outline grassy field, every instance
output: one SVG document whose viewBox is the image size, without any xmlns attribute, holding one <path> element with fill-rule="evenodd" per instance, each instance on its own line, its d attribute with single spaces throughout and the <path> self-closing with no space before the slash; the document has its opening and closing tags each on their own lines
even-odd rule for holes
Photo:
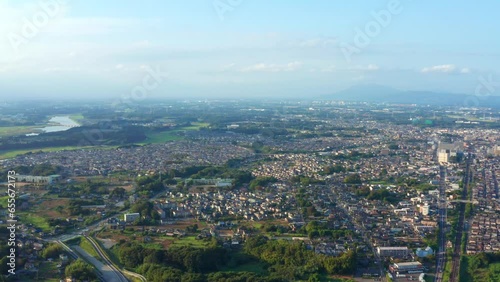
<svg viewBox="0 0 500 282">
<path fill-rule="evenodd" d="M 449 281 L 451 272 L 452 264 L 452 259 L 450 255 L 449 254 L 446 260 L 445 268 L 443 272 L 443 282 L 445 282 Z"/>
<path fill-rule="evenodd" d="M 207 123 L 197 122 L 193 122 L 191 126 L 185 127 L 184 127 L 178 130 L 198 130 L 202 128 L 203 127 L 207 127 L 211 124 Z"/>
<path fill-rule="evenodd" d="M 86 238 L 82 237 L 80 239 L 79 246 L 89 254 L 94 257 L 100 260 L 101 259 L 97 252 L 92 245 Z"/>
<path fill-rule="evenodd" d="M 472 121 L 489 122 L 495 122 L 495 120 L 489 120 L 488 118 L 484 119 L 482 119 L 478 117 L 467 116 L 452 115 L 448 115 L 449 118 L 458 119 L 463 119 L 468 121 Z"/>
<path fill-rule="evenodd" d="M 254 228 L 259 229 L 263 226 L 263 224 L 258 222 L 254 222 L 253 225 Z"/>
<path fill-rule="evenodd" d="M 174 141 L 184 139 L 184 136 L 178 134 L 184 131 L 200 130 L 200 128 L 209 126 L 209 124 L 207 123 L 194 122 L 192 125 L 176 129 L 159 132 L 154 132 L 146 133 L 147 140 L 137 144 L 142 145 L 153 144 L 164 143 L 170 141 Z"/>
<path fill-rule="evenodd" d="M 163 248 L 163 246 L 161 244 L 157 243 L 144 243 L 140 244 L 145 248 L 152 249 L 162 250 Z"/>
<path fill-rule="evenodd" d="M 17 135 L 22 135 L 35 132 L 43 132 L 39 129 L 44 126 L 42 125 L 31 125 L 27 126 L 8 126 L 0 127 L 0 137 L 5 137 Z M 70 113 L 69 118 L 78 123 L 80 123 L 83 119 L 84 121 L 84 116 L 80 113 L 74 113 L 76 114 L 71 114 Z"/>
<path fill-rule="evenodd" d="M 8 200 L 9 196 L 4 196 L 0 197 L 0 205 L 4 208 L 6 208 L 8 204 Z"/>
<path fill-rule="evenodd" d="M 40 281 L 55 282 L 59 282 L 62 275 L 58 273 L 57 262 L 42 262 L 40 265 L 38 279 L 29 280 L 29 279 L 22 281 Z"/>
<path fill-rule="evenodd" d="M 24 154 L 31 152 L 50 152 L 66 150 L 71 151 L 69 150 L 90 149 L 103 149 L 101 150 L 112 149 L 119 147 L 117 146 L 108 146 L 104 147 L 98 146 L 66 146 L 62 147 L 50 147 L 44 148 L 30 149 L 22 150 L 4 151 L 0 151 L 0 160 L 5 159 L 16 157 L 16 156 Z"/>
<path fill-rule="evenodd" d="M 93 147 L 88 147 L 70 146 L 67 146 L 63 147 L 52 147 L 36 149 L 17 150 L 9 151 L 0 151 L 0 159 L 6 159 L 15 157 L 19 155 L 25 154 L 31 152 L 49 152 L 65 150 L 69 150 L 86 149 L 91 148 Z"/>
<path fill-rule="evenodd" d="M 162 132 L 157 132 L 145 134 L 147 135 L 147 140 L 138 144 L 142 145 L 153 144 L 164 143 L 170 141 L 182 140 L 183 138 L 182 136 L 176 135 L 176 131 L 166 131 Z"/>
<path fill-rule="evenodd" d="M 40 216 L 34 213 L 30 213 L 18 212 L 17 215 L 19 215 L 20 219 L 21 222 L 25 224 L 31 224 L 41 229 L 45 232 L 49 232 L 51 229 L 46 218 Z"/>
<path fill-rule="evenodd" d="M 169 237 L 165 237 L 162 239 L 171 240 L 172 240 L 172 244 L 168 247 L 175 247 L 188 246 L 198 248 L 203 248 L 207 246 L 209 242 L 202 240 L 197 240 L 195 236 L 188 236 L 180 238 Z"/>
<path fill-rule="evenodd" d="M 184 131 L 197 130 L 210 124 L 207 123 L 194 123 L 190 126 L 182 127 L 177 129 L 160 132 L 152 132 L 146 133 L 147 139 L 143 142 L 137 143 L 138 145 L 142 145 L 163 143 L 171 141 L 181 140 L 185 138 L 179 134 Z M 116 146 L 99 147 L 89 146 L 82 147 L 76 146 L 66 146 L 62 147 L 51 147 L 30 149 L 16 150 L 0 151 L 0 160 L 12 158 L 21 155 L 32 152 L 51 152 L 65 150 L 92 149 L 93 148 L 110 149 L 118 147 Z M 35 127 L 29 126 L 19 126 L 17 127 L 0 127 L 0 137 L 9 136 L 16 134 L 24 134 L 32 132 Z M 69 117 L 79 123 L 84 117 L 80 114 L 74 114 Z"/>
<path fill-rule="evenodd" d="M 80 113 L 75 114 L 69 115 L 69 118 L 74 121 L 78 123 L 80 123 L 80 121 L 84 120 L 84 116 Z"/>
<path fill-rule="evenodd" d="M 36 128 L 40 128 L 40 126 L 12 126 L 8 127 L 0 127 L 0 137 L 4 137 L 16 135 L 21 135 L 31 133 L 37 130 L 36 129 Z"/>
</svg>

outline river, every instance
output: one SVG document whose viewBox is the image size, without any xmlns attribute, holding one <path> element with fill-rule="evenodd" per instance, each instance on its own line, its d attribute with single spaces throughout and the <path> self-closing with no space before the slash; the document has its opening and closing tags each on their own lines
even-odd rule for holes
<svg viewBox="0 0 500 282">
<path fill-rule="evenodd" d="M 42 128 L 38 128 L 37 131 L 41 131 L 45 133 L 51 132 L 55 132 L 64 131 L 69 129 L 73 127 L 77 127 L 81 125 L 79 124 L 73 120 L 68 116 L 54 116 L 49 120 L 49 124 L 46 126 Z M 39 134 L 40 133 L 28 133 L 30 134 L 26 134 L 26 136 L 35 136 Z"/>
</svg>

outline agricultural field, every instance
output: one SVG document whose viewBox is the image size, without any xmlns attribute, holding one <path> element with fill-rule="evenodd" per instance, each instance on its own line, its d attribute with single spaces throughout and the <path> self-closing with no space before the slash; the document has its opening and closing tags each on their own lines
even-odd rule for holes
<svg viewBox="0 0 500 282">
<path fill-rule="evenodd" d="M 40 229 L 44 232 L 50 232 L 52 228 L 49 225 L 48 220 L 52 218 L 67 218 L 68 214 L 64 208 L 67 204 L 69 200 L 67 199 L 48 199 L 43 197 L 44 193 L 45 192 L 37 191 L 39 193 L 34 193 L 30 192 L 28 202 L 22 201 L 25 203 L 21 205 L 18 199 L 17 204 L 17 208 L 16 215 L 20 217 L 20 221 L 24 224 L 30 224 Z M 0 203 L 3 207 L 7 198 L 2 197 Z"/>
<path fill-rule="evenodd" d="M 86 118 L 80 113 L 75 113 L 77 114 L 73 114 L 69 115 L 69 118 L 74 121 L 78 123 L 80 123 Z"/>
<path fill-rule="evenodd" d="M 0 151 L 0 160 L 5 159 L 13 158 L 19 155 L 30 153 L 45 152 L 66 151 L 72 150 L 87 149 L 97 148 L 98 147 L 89 146 L 66 146 L 62 147 L 52 147 L 42 148 L 32 149 L 18 150 Z"/>
<path fill-rule="evenodd" d="M 1 126 L 0 129 L 0 137 L 6 137 L 18 135 L 23 135 L 31 133 L 40 133 L 42 132 L 41 128 L 45 126 L 47 126 L 43 124 L 39 124 L 35 125 L 25 125 Z M 85 119 L 83 115 L 80 113 L 75 113 L 67 115 L 69 118 L 77 123 L 81 124 L 81 122 Z M 48 121 L 48 118 L 45 120 Z"/>
<path fill-rule="evenodd" d="M 97 237 L 100 239 L 112 239 L 115 243 L 121 240 L 126 240 L 128 241 L 132 239 L 136 242 L 141 242 L 141 245 L 146 248 L 161 249 L 167 249 L 173 247 L 180 247 L 187 246 L 197 248 L 203 248 L 209 245 L 209 240 L 198 239 L 193 235 L 189 236 L 177 237 L 167 236 L 163 234 L 157 234 L 145 235 L 139 230 L 132 231 L 129 229 L 123 231 L 115 230 L 107 230 L 99 233 Z"/>
<path fill-rule="evenodd" d="M 0 127 L 0 137 L 5 137 L 17 135 L 22 135 L 34 132 L 41 132 L 41 131 L 36 129 L 41 127 L 39 126 L 8 126 L 6 127 Z"/>
<path fill-rule="evenodd" d="M 139 145 L 154 144 L 185 139 L 183 135 L 179 134 L 185 131 L 199 130 L 200 128 L 209 126 L 209 124 L 207 123 L 194 122 L 192 125 L 171 130 L 168 130 L 160 132 L 150 132 L 146 133 L 147 139 L 146 141 L 139 143 Z"/>
</svg>

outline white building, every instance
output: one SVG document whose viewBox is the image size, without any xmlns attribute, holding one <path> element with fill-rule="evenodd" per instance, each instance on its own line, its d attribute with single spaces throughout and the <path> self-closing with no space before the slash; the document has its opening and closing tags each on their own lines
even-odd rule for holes
<svg viewBox="0 0 500 282">
<path fill-rule="evenodd" d="M 423 272 L 423 265 L 419 262 L 404 262 L 400 263 L 394 263 L 394 264 L 390 266 L 391 270 L 397 272 L 398 274 L 401 273 L 419 273 Z"/>
<path fill-rule="evenodd" d="M 442 150 L 438 152 L 438 159 L 439 163 L 447 163 L 449 160 L 450 155 L 449 151 L 445 150 Z"/>
<path fill-rule="evenodd" d="M 416 255 L 419 257 L 426 257 L 430 255 L 433 255 L 434 253 L 433 249 L 429 246 L 424 249 L 418 248 L 416 251 Z"/>
<path fill-rule="evenodd" d="M 426 203 L 422 206 L 421 207 L 421 211 L 422 215 L 426 216 L 429 215 L 430 205 L 429 207 L 428 203 Z"/>
<path fill-rule="evenodd" d="M 132 222 L 139 218 L 140 218 L 140 213 L 127 213 L 129 214 L 124 214 L 124 221 L 128 223 Z"/>
<path fill-rule="evenodd" d="M 60 179 L 62 177 L 59 175 L 39 176 L 25 175 L 16 174 L 16 180 L 20 182 L 40 183 L 41 184 L 45 183 L 47 184 L 51 184 L 56 181 Z"/>
<path fill-rule="evenodd" d="M 408 247 L 377 247 L 377 252 L 379 256 L 386 257 L 406 257 L 409 253 Z"/>
</svg>

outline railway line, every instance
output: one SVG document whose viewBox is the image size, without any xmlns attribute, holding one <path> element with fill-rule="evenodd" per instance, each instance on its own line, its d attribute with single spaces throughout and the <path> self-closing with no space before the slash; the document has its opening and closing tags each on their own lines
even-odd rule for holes
<svg viewBox="0 0 500 282">
<path fill-rule="evenodd" d="M 463 234 L 464 229 L 465 215 L 465 203 L 461 202 L 463 203 L 459 203 L 459 217 L 454 245 L 454 249 L 452 257 L 452 267 L 449 282 L 458 282 L 460 268 L 461 248 L 461 242 Z M 467 200 L 467 195 L 468 187 L 470 183 L 472 178 L 471 167 L 471 162 L 473 158 L 470 152 L 466 160 L 466 167 L 464 175 L 462 195 L 461 196 L 462 200 Z"/>
</svg>

